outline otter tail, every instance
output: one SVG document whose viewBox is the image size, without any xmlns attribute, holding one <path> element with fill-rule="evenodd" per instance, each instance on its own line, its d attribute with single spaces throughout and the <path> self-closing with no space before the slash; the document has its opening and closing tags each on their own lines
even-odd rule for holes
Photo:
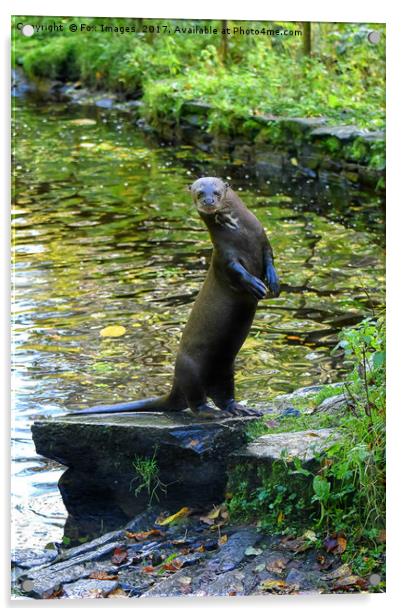
<svg viewBox="0 0 402 616">
<path fill-rule="evenodd" d="M 170 395 L 166 395 L 161 397 L 149 398 L 130 402 L 96 406 L 68 413 L 69 416 L 76 415 L 99 414 L 134 412 L 140 412 L 145 411 L 152 412 L 177 411 L 185 409 L 186 405 L 178 407 L 178 405 L 173 403 Z"/>
</svg>

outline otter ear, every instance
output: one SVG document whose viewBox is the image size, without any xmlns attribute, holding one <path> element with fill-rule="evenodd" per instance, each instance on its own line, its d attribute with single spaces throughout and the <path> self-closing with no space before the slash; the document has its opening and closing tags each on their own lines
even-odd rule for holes
<svg viewBox="0 0 402 616">
<path fill-rule="evenodd" d="M 227 189 L 231 187 L 229 183 L 228 182 L 224 182 L 225 189 Z"/>
<path fill-rule="evenodd" d="M 192 184 L 188 184 L 186 190 L 189 192 L 193 191 L 192 190 Z"/>
</svg>

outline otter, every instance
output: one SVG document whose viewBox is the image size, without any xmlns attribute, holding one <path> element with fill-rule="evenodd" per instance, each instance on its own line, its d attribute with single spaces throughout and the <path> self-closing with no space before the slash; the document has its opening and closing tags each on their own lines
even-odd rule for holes
<svg viewBox="0 0 402 616">
<path fill-rule="evenodd" d="M 205 281 L 196 299 L 181 338 L 176 360 L 173 382 L 170 393 L 164 396 L 124 403 L 93 407 L 73 412 L 73 414 L 139 412 L 174 412 L 188 409 L 196 418 L 209 418 L 258 415 L 263 413 L 243 406 L 235 402 L 234 361 L 247 336 L 254 318 L 258 302 L 270 293 L 276 298 L 280 292 L 280 285 L 274 265 L 273 251 L 261 224 L 227 183 L 216 177 L 202 177 L 189 186 L 192 198 L 199 215 L 206 225 L 213 245 L 212 257 Z M 208 397 L 214 402 L 218 410 L 208 404 Z"/>
</svg>

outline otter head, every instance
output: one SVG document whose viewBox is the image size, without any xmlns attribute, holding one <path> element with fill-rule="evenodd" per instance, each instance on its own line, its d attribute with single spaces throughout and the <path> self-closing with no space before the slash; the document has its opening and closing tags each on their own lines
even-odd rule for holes
<svg viewBox="0 0 402 616">
<path fill-rule="evenodd" d="M 229 185 L 218 177 L 204 177 L 197 180 L 191 185 L 189 187 L 194 202 L 199 213 L 207 214 L 215 214 L 224 208 L 224 201 Z"/>
</svg>

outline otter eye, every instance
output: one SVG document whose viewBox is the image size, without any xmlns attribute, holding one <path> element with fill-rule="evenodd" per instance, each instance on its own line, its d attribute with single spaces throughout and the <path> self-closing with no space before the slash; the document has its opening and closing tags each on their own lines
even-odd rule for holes
<svg viewBox="0 0 402 616">
<path fill-rule="evenodd" d="M 218 197 L 220 197 L 220 193 L 216 191 L 214 191 L 214 195 Z"/>
<path fill-rule="evenodd" d="M 197 196 L 198 198 L 199 196 L 199 198 L 203 196 L 203 192 L 202 191 L 198 191 Z"/>
</svg>

